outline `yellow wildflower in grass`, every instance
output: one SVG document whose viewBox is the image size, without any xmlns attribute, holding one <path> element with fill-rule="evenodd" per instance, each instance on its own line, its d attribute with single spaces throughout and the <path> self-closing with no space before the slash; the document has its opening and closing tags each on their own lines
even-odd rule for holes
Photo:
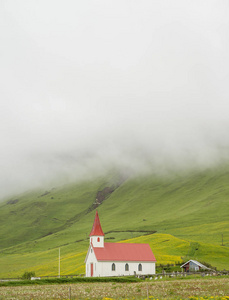
<svg viewBox="0 0 229 300">
<path fill-rule="evenodd" d="M 192 296 L 187 299 L 192 300 L 213 300 L 211 299 L 216 300 L 229 300 L 229 296 L 206 296 L 200 297 L 196 296 Z M 181 298 L 180 300 L 182 300 Z"/>
</svg>

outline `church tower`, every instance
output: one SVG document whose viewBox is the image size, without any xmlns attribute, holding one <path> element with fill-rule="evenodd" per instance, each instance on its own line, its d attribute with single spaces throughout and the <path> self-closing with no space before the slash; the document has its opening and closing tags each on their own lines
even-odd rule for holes
<svg viewBox="0 0 229 300">
<path fill-rule="evenodd" d="M 98 211 L 96 211 L 96 213 L 92 229 L 90 235 L 90 244 L 94 245 L 93 246 L 93 247 L 104 248 L 104 235 L 100 222 L 98 214 Z"/>
</svg>

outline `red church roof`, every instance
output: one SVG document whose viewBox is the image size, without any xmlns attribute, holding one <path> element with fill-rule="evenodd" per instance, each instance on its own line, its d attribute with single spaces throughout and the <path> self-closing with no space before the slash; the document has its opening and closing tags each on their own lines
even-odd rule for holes
<svg viewBox="0 0 229 300">
<path fill-rule="evenodd" d="M 98 214 L 98 211 L 96 211 L 96 213 L 92 229 L 90 235 L 91 236 L 104 236 L 104 235 L 100 222 Z"/>
<path fill-rule="evenodd" d="M 152 261 L 156 261 L 155 257 L 149 245 L 147 244 L 140 244 L 120 243 L 104 243 L 104 248 L 93 247 L 94 252 L 96 257 L 98 261 L 148 261 L 146 262 Z"/>
</svg>

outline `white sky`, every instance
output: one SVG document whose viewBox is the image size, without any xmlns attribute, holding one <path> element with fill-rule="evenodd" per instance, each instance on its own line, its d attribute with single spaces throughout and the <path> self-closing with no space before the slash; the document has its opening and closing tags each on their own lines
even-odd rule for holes
<svg viewBox="0 0 229 300">
<path fill-rule="evenodd" d="M 228 159 L 229 137 L 229 1 L 197 0 L 143 0 L 96 0 L 92 1 L 26 0 L 0 0 L 0 134 L 1 138 L 0 157 L 0 197 L 33 187 L 40 186 L 58 178 L 63 181 L 78 179 L 92 173 L 99 173 L 114 164 L 120 168 L 135 171 L 152 170 L 160 172 L 166 169 L 194 166 L 203 167 L 216 164 Z"/>
</svg>

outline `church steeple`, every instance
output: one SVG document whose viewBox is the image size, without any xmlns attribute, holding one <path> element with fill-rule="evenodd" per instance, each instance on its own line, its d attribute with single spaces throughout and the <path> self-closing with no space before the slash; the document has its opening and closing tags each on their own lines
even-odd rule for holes
<svg viewBox="0 0 229 300">
<path fill-rule="evenodd" d="M 96 213 L 92 229 L 90 235 L 90 242 L 93 246 L 94 247 L 104 247 L 104 234 L 101 226 L 99 217 L 98 212 L 97 210 Z"/>
<path fill-rule="evenodd" d="M 104 234 L 101 226 L 99 217 L 98 212 L 96 209 L 96 213 L 92 229 L 90 235 L 91 236 L 104 236 Z"/>
</svg>

